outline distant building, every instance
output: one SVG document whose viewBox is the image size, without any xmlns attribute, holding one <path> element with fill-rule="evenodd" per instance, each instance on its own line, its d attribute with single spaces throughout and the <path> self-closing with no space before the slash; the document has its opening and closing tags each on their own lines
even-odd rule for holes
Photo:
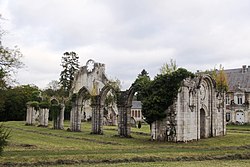
<svg viewBox="0 0 250 167">
<path fill-rule="evenodd" d="M 131 117 L 132 117 L 137 121 L 142 120 L 143 119 L 142 110 L 142 105 L 141 101 L 132 101 L 131 113 Z"/>
<path fill-rule="evenodd" d="M 225 102 L 226 100 L 226 122 L 231 123 L 240 123 L 238 124 L 246 123 L 250 123 L 250 109 L 249 105 L 250 101 L 250 66 L 243 65 L 242 68 L 224 70 L 227 76 L 228 83 L 229 87 L 229 89 L 226 95 Z"/>
</svg>

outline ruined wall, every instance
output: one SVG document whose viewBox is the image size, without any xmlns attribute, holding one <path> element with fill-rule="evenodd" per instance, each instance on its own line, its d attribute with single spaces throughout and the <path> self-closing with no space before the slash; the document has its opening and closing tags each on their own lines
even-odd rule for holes
<svg viewBox="0 0 250 167">
<path fill-rule="evenodd" d="M 84 66 L 80 68 L 80 70 L 75 73 L 73 84 L 71 91 L 72 94 L 77 93 L 78 93 L 80 89 L 82 89 L 83 85 L 90 93 L 96 93 L 97 96 L 100 92 L 100 91 L 105 85 L 108 81 L 108 80 L 105 73 L 105 64 L 98 63 L 94 63 L 93 69 L 92 70 L 88 70 L 88 61 L 87 64 Z"/>
<path fill-rule="evenodd" d="M 73 101 L 73 106 L 71 112 L 70 125 L 70 129 L 73 131 L 81 131 L 81 127 L 80 129 L 82 119 L 83 120 L 90 120 L 92 117 L 92 112 L 91 99 L 87 98 L 88 95 L 94 96 L 99 95 L 101 90 L 108 82 L 108 80 L 105 73 L 105 65 L 100 63 L 97 63 L 92 60 L 88 60 L 90 61 L 87 61 L 86 65 L 80 68 L 80 70 L 75 73 L 73 84 L 71 91 L 71 97 L 74 93 L 76 95 L 76 99 L 74 103 Z"/>
<path fill-rule="evenodd" d="M 207 75 L 203 75 L 205 76 L 200 76 L 193 79 L 188 78 L 183 81 L 183 85 L 180 89 L 176 99 L 173 105 L 166 110 L 167 117 L 161 121 L 157 121 L 152 124 L 151 129 L 151 138 L 154 140 L 168 141 L 172 141 L 179 142 L 177 141 L 185 142 L 193 140 L 198 140 L 202 138 L 225 135 L 226 134 L 225 117 L 225 101 L 224 103 L 225 94 L 216 92 L 215 87 L 215 83 L 211 77 Z"/>
</svg>

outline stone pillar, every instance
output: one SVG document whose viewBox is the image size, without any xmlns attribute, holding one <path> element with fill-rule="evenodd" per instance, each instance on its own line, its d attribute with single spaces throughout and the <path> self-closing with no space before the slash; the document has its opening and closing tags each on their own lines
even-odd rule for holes
<svg viewBox="0 0 250 167">
<path fill-rule="evenodd" d="M 65 109 L 64 105 L 58 104 L 60 105 L 54 105 L 51 107 L 52 109 L 51 113 L 52 111 L 53 113 L 53 128 L 56 129 L 63 129 L 64 127 L 63 128 L 64 114 L 64 107 Z"/>
<path fill-rule="evenodd" d="M 103 114 L 104 110 L 103 112 L 104 107 L 102 105 L 101 107 L 100 101 L 100 97 L 98 94 L 97 96 L 93 96 L 92 99 L 91 105 L 92 109 L 92 132 L 90 133 L 95 134 L 103 134 Z"/>
<path fill-rule="evenodd" d="M 127 120 L 126 125 L 126 135 L 127 133 L 126 137 L 131 137 L 131 109 L 132 105 L 128 105 L 126 106 L 127 110 L 124 116 L 126 117 L 126 122 Z"/>
<path fill-rule="evenodd" d="M 36 111 L 34 107 L 28 105 L 27 108 L 26 123 L 26 125 L 35 125 L 36 121 L 35 118 L 36 120 Z"/>
<path fill-rule="evenodd" d="M 130 112 L 131 106 L 127 106 L 127 102 L 128 98 L 127 93 L 126 91 L 121 91 L 118 100 L 118 135 L 122 137 L 131 137 L 130 132 L 131 131 Z"/>
<path fill-rule="evenodd" d="M 45 108 L 40 108 L 39 111 L 39 126 L 42 126 L 47 127 L 48 125 L 49 111 L 49 109 Z"/>
<path fill-rule="evenodd" d="M 77 101 L 76 103 L 74 103 L 71 111 L 70 122 L 70 129 L 71 131 L 75 131 L 77 132 L 81 131 L 81 111 L 77 109 L 79 108 Z"/>
<path fill-rule="evenodd" d="M 60 119 L 59 117 L 60 120 L 59 125 L 59 129 L 64 129 L 64 117 L 65 105 L 63 104 L 61 104 Z"/>
</svg>

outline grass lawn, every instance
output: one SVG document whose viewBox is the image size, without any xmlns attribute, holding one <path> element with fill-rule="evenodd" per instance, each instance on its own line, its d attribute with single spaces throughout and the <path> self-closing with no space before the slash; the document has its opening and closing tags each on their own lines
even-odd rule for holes
<svg viewBox="0 0 250 167">
<path fill-rule="evenodd" d="M 0 166 L 89 166 L 131 166 L 185 166 L 189 167 L 196 166 L 250 166 L 250 126 L 233 126 L 231 125 L 227 127 L 227 136 L 211 138 L 187 143 L 178 143 L 154 142 L 150 141 L 149 125 L 142 125 L 142 129 L 132 128 L 132 138 L 121 138 L 117 136 L 117 127 L 113 126 L 104 126 L 104 135 L 90 135 L 91 123 L 82 122 L 82 132 L 69 132 L 65 130 L 53 130 L 51 124 L 48 128 L 44 128 L 35 126 L 25 126 L 25 122 L 12 122 L 5 122 L 4 126 L 12 129 L 11 136 L 9 143 L 0 159 Z M 65 122 L 65 129 L 69 127 L 69 122 Z"/>
</svg>

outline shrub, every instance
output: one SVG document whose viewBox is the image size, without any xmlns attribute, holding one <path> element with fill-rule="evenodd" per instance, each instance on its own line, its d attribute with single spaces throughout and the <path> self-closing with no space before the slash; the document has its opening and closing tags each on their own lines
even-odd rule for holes
<svg viewBox="0 0 250 167">
<path fill-rule="evenodd" d="M 10 134 L 10 130 L 8 130 L 2 126 L 4 125 L 2 123 L 0 126 L 0 156 L 2 154 L 4 146 L 8 145 L 7 144 L 7 139 L 9 138 Z"/>
</svg>

